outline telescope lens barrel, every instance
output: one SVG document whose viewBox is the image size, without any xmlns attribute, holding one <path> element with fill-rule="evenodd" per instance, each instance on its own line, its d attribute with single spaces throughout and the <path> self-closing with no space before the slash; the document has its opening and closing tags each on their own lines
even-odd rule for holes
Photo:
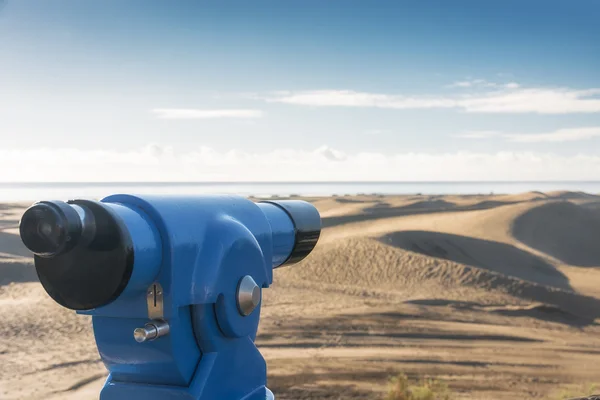
<svg viewBox="0 0 600 400">
<path fill-rule="evenodd" d="M 20 235 L 25 246 L 35 254 L 41 257 L 54 257 L 70 250 L 78 241 L 82 233 L 83 227 L 82 221 L 77 211 L 69 205 L 63 202 L 57 201 L 43 201 L 35 204 L 26 211 L 23 216 L 20 223 Z"/>
<path fill-rule="evenodd" d="M 298 200 L 283 200 L 279 201 L 264 201 L 259 204 L 268 218 L 270 213 L 265 212 L 264 205 L 271 205 L 276 207 L 283 212 L 284 218 L 291 220 L 291 228 L 293 236 L 293 243 L 288 251 L 287 255 L 281 263 L 275 263 L 274 268 L 281 266 L 293 264 L 303 260 L 315 247 L 320 236 L 321 228 L 321 219 L 318 210 L 311 204 L 307 202 Z M 272 226 L 275 226 L 275 222 L 271 218 L 270 222 Z M 274 238 L 275 243 L 279 238 Z"/>
</svg>

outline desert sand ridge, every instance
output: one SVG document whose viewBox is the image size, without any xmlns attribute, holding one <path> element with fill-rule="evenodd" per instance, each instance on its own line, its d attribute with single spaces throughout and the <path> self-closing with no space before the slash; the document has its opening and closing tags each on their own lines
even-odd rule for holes
<svg viewBox="0 0 600 400">
<path fill-rule="evenodd" d="M 598 240 L 600 229 L 600 215 L 592 209 L 582 207 L 569 202 L 549 202 L 538 207 L 532 208 L 514 220 L 512 227 L 512 235 L 519 241 L 552 257 L 557 259 L 566 264 L 585 267 L 594 266 L 600 266 L 600 246 Z"/>
<path fill-rule="evenodd" d="M 274 286 L 264 293 L 263 317 L 257 342 L 269 364 L 269 384 L 281 399 L 380 399 L 388 376 L 402 370 L 412 377 L 434 375 L 447 381 L 461 399 L 551 398 L 555 391 L 568 385 L 597 381 L 600 371 L 596 361 L 600 354 L 600 328 L 597 324 L 600 303 L 600 196 L 575 192 L 529 193 L 517 195 L 423 196 L 350 196 L 310 199 L 321 212 L 325 225 L 320 242 L 312 255 L 300 265 L 276 270 Z M 14 233 L 23 205 L 0 205 L 0 399 L 94 399 L 106 374 L 95 349 L 89 319 L 60 308 L 49 299 L 37 281 L 29 253 Z"/>
</svg>

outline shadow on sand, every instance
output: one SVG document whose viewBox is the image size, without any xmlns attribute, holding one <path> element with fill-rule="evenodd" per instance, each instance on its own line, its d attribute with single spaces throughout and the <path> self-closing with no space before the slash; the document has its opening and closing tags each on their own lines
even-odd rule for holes
<svg viewBox="0 0 600 400">
<path fill-rule="evenodd" d="M 584 267 L 600 266 L 600 216 L 595 210 L 564 201 L 544 204 L 530 210 L 516 218 L 512 227 L 512 232 L 515 238 L 530 247 L 543 252 L 567 264 Z"/>
<path fill-rule="evenodd" d="M 9 284 L 13 282 L 32 282 L 39 281 L 33 263 L 32 254 L 23 244 L 19 236 L 0 231 L 0 286 Z"/>
<path fill-rule="evenodd" d="M 389 245 L 428 256 L 448 260 L 462 264 L 484 269 L 531 282 L 572 291 L 568 278 L 554 267 L 535 255 L 508 244 L 504 243 L 451 234 L 427 231 L 401 231 L 382 236 L 379 241 Z"/>
<path fill-rule="evenodd" d="M 33 263 L 8 261 L 4 262 L 0 257 L 0 287 L 11 283 L 38 282 L 38 277 Z"/>
<path fill-rule="evenodd" d="M 578 316 L 568 312 L 556 306 L 547 304 L 534 304 L 527 306 L 516 306 L 496 305 L 482 304 L 470 301 L 463 301 L 443 299 L 418 299 L 405 302 L 409 304 L 434 307 L 450 307 L 454 309 L 496 314 L 509 317 L 527 317 L 550 322 L 559 323 L 579 328 L 596 324 L 594 318 Z"/>
<path fill-rule="evenodd" d="M 25 247 L 18 235 L 4 232 L 0 231 L 0 253 L 2 253 L 14 256 L 31 258 L 33 256 L 31 252 Z"/>
</svg>

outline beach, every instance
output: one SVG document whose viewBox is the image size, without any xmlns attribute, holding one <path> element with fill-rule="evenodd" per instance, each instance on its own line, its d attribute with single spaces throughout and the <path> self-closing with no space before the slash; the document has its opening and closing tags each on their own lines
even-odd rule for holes
<svg viewBox="0 0 600 400">
<path fill-rule="evenodd" d="M 264 290 L 259 334 L 256 343 L 268 364 L 268 385 L 278 400 L 307 399 L 383 399 L 390 377 L 403 373 L 413 380 L 431 377 L 447 383 L 456 399 L 553 399 L 600 381 L 600 325 L 600 196 L 580 192 L 558 191 L 499 195 L 371 195 L 304 198 L 318 207 L 324 224 L 321 239 L 312 254 L 299 264 L 275 270 L 273 286 Z M 18 238 L 18 222 L 28 203 L 0 203 L 0 399 L 96 400 L 107 374 L 95 347 L 90 318 L 78 315 L 55 304 L 38 283 L 31 255 Z"/>
</svg>

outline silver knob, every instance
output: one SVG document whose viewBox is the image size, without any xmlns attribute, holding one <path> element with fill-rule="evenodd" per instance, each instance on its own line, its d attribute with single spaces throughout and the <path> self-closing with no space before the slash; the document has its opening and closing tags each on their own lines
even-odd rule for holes
<svg viewBox="0 0 600 400">
<path fill-rule="evenodd" d="M 151 341 L 168 334 L 170 330 L 168 323 L 164 321 L 153 321 L 148 323 L 142 328 L 136 328 L 134 331 L 134 338 L 138 343 L 142 343 L 147 341 Z"/>
<path fill-rule="evenodd" d="M 259 304 L 261 300 L 261 289 L 250 275 L 245 275 L 239 282 L 237 292 L 237 303 L 238 309 L 241 315 L 246 316 L 250 315 Z"/>
</svg>

